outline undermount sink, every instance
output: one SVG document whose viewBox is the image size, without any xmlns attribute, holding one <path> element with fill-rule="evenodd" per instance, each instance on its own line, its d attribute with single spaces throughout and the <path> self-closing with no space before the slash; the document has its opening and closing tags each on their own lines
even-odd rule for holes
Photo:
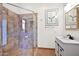
<svg viewBox="0 0 79 59">
<path fill-rule="evenodd" d="M 57 40 L 59 40 L 63 43 L 67 43 L 74 44 L 79 44 L 79 41 L 75 40 L 76 39 L 72 40 L 66 37 L 60 36 L 55 37 L 59 39 Z"/>
</svg>

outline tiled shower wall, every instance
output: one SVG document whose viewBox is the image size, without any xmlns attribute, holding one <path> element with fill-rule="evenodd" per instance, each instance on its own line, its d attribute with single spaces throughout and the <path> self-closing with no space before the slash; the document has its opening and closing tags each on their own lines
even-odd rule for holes
<svg viewBox="0 0 79 59">
<path fill-rule="evenodd" d="M 8 17 L 7 21 L 8 29 L 8 42 L 13 44 L 11 45 L 13 46 L 10 46 L 14 48 L 15 46 L 18 47 L 19 35 L 20 28 L 19 25 L 19 16 L 10 11 L 8 11 Z M 12 42 L 10 41 L 13 40 Z"/>
</svg>

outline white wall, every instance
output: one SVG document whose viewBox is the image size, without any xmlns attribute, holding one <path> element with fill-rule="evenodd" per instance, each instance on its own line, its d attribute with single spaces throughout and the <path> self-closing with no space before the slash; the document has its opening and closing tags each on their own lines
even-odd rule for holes
<svg viewBox="0 0 79 59">
<path fill-rule="evenodd" d="M 38 33 L 38 47 L 50 48 L 54 48 L 55 46 L 55 41 L 54 43 L 55 39 L 55 36 L 59 35 L 63 35 L 64 31 L 64 23 L 65 25 L 64 20 L 64 16 L 63 9 L 64 11 L 63 7 L 64 9 L 63 4 L 54 4 L 56 3 L 52 4 L 52 3 L 45 4 L 39 3 L 41 4 L 36 3 L 38 4 L 32 4 L 34 3 L 30 4 L 16 4 L 18 5 L 25 8 L 35 11 L 37 14 L 38 12 L 37 19 Z M 48 27 L 50 28 L 45 28 L 45 10 L 48 9 L 53 9 L 54 8 L 58 8 L 59 9 L 58 16 L 58 26 Z M 10 7 L 10 9 L 14 9 L 12 8 Z M 16 12 L 17 12 L 17 11 L 16 10 Z"/>
<path fill-rule="evenodd" d="M 55 41 L 54 43 L 55 39 L 55 36 L 59 35 L 63 35 L 64 30 L 62 29 L 64 29 L 64 25 L 62 24 L 64 24 L 63 11 L 63 5 L 61 4 L 51 4 L 53 5 L 48 4 L 47 5 L 39 8 L 37 12 L 38 12 L 38 47 L 50 48 L 54 48 L 55 46 Z M 50 28 L 45 28 L 45 9 L 53 9 L 54 8 L 59 8 L 58 16 L 59 14 L 58 19 L 58 26 L 48 27 Z"/>
<path fill-rule="evenodd" d="M 79 2 L 75 1 L 77 2 L 69 3 L 67 4 L 64 9 L 65 11 L 65 13 L 69 11 L 74 7 L 79 4 Z"/>
</svg>

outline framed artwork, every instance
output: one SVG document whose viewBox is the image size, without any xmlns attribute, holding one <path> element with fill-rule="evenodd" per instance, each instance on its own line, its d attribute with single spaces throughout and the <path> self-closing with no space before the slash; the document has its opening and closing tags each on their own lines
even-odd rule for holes
<svg viewBox="0 0 79 59">
<path fill-rule="evenodd" d="M 45 18 L 46 17 L 45 21 L 45 25 L 48 26 L 57 26 L 58 24 L 58 8 L 53 8 L 55 9 L 47 9 L 46 12 L 45 16 L 46 14 Z"/>
</svg>

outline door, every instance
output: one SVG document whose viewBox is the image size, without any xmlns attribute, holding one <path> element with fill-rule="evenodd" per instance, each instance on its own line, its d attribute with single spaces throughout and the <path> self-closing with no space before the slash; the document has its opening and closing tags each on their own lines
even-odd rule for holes
<svg viewBox="0 0 79 59">
<path fill-rule="evenodd" d="M 36 33 L 36 27 L 35 29 L 36 24 L 34 20 L 33 19 L 33 15 L 32 14 L 28 14 L 26 15 L 21 15 L 20 19 L 21 17 L 21 23 L 20 21 L 21 25 L 20 38 L 20 46 L 22 53 L 22 55 L 34 55 L 34 46 L 35 48 L 34 44 L 36 44 L 35 39 L 36 41 L 36 35 L 35 37 Z"/>
</svg>

